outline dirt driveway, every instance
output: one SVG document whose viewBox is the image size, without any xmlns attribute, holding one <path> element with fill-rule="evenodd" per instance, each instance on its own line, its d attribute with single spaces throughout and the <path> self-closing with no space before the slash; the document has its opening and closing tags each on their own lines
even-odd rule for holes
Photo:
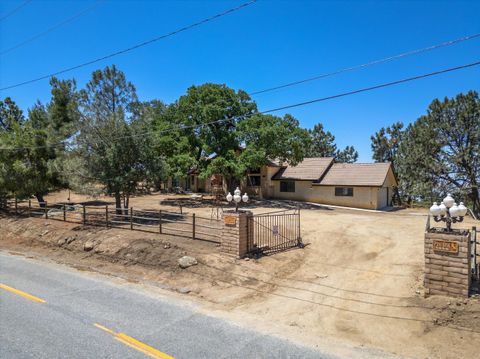
<svg viewBox="0 0 480 359">
<path fill-rule="evenodd" d="M 45 227 L 44 219 L 1 219 L 0 248 L 36 255 L 47 255 L 55 260 L 89 270 L 101 271 L 152 286 L 157 286 L 182 293 L 201 303 L 205 312 L 229 318 L 237 322 L 314 346 L 327 346 L 342 355 L 350 347 L 365 347 L 403 356 L 419 358 L 477 358 L 480 341 L 480 302 L 478 298 L 461 300 L 435 296 L 423 299 L 423 235 L 427 212 L 419 210 L 407 210 L 385 213 L 323 208 L 304 204 L 301 219 L 302 237 L 307 247 L 255 260 L 236 260 L 223 256 L 214 244 L 175 238 L 161 238 L 157 235 L 116 229 L 78 229 L 78 225 L 52 221 Z M 141 208 L 174 208 L 181 202 L 186 211 L 210 215 L 211 208 L 187 197 L 157 195 L 132 198 L 131 205 Z M 183 270 L 176 267 L 176 259 L 185 254 L 196 256 L 200 264 Z M 290 204 L 280 202 L 251 203 L 253 212 L 266 212 Z M 95 250 L 86 254 L 82 249 L 89 236 L 98 240 Z M 65 192 L 48 197 L 48 201 L 65 200 Z M 74 242 L 60 245 L 63 237 L 76 235 Z M 470 220 L 460 225 L 466 229 L 476 224 Z M 73 201 L 86 200 L 81 197 L 72 196 Z"/>
</svg>

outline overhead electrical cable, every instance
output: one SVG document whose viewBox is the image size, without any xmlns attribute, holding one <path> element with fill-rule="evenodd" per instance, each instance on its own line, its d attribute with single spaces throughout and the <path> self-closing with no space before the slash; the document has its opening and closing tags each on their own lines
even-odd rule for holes
<svg viewBox="0 0 480 359">
<path fill-rule="evenodd" d="M 94 4 L 86 8 L 72 16 L 60 22 L 44 31 L 37 34 L 15 45 L 4 50 L 0 50 L 0 55 L 4 55 L 25 45 L 49 33 L 54 31 L 63 26 L 75 20 L 88 13 L 105 0 L 97 0 Z"/>
<path fill-rule="evenodd" d="M 17 12 L 22 8 L 32 1 L 33 0 L 26 0 L 15 8 L 6 14 L 0 17 L 0 21 L 2 21 L 6 19 L 11 16 Z"/>
<path fill-rule="evenodd" d="M 175 130 L 182 130 L 192 128 L 197 128 L 219 123 L 223 122 L 236 120 L 249 117 L 276 112 L 283 110 L 307 105 L 353 95 L 360 93 L 396 85 L 447 73 L 473 67 L 480 65 L 480 60 L 472 63 L 462 65 L 441 70 L 424 74 L 376 85 L 355 90 L 338 94 L 297 103 L 274 108 L 263 111 L 251 113 L 250 114 L 221 119 L 201 124 L 176 126 L 171 128 L 158 131 L 152 131 L 131 135 L 114 137 L 113 140 L 117 140 L 125 138 L 144 136 L 148 134 L 157 134 L 169 132 Z M 8 147 L 0 147 L 0 150 L 16 150 L 42 148 L 56 146 L 62 146 L 66 144 L 66 142 L 59 142 L 61 143 L 44 146 Z"/>
<path fill-rule="evenodd" d="M 68 68 L 30 80 L 0 88 L 1 91 L 25 85 L 46 79 L 90 65 L 137 49 L 149 45 L 153 43 L 178 34 L 200 26 L 232 13 L 240 10 L 257 2 L 257 0 L 252 0 L 212 16 L 186 26 L 165 34 L 118 51 Z"/>
<path fill-rule="evenodd" d="M 392 56 L 376 60 L 362 64 L 344 68 L 331 72 L 326 73 L 300 80 L 295 81 L 272 87 L 265 89 L 252 92 L 249 93 L 250 96 L 256 95 L 298 85 L 309 82 L 337 75 L 343 73 L 352 71 L 388 62 L 402 58 L 423 53 L 457 44 L 466 41 L 480 38 L 480 33 L 470 35 L 460 38 L 443 42 L 438 44 L 419 49 L 417 49 Z"/>
</svg>

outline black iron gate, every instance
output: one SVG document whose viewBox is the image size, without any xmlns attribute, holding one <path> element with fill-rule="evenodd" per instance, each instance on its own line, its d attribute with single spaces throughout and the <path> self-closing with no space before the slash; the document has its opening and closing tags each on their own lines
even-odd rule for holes
<svg viewBox="0 0 480 359">
<path fill-rule="evenodd" d="M 255 255 L 265 255 L 289 249 L 293 247 L 303 247 L 300 231 L 300 208 L 293 210 L 286 210 L 253 215 L 248 217 L 248 235 L 247 248 L 249 253 Z"/>
<path fill-rule="evenodd" d="M 480 263 L 479 259 L 480 255 L 480 250 L 479 252 L 478 248 L 480 245 L 477 240 L 477 229 L 476 227 L 472 227 L 471 238 L 471 248 L 472 254 L 471 252 L 472 262 L 472 275 L 474 280 L 479 281 L 480 281 Z"/>
</svg>

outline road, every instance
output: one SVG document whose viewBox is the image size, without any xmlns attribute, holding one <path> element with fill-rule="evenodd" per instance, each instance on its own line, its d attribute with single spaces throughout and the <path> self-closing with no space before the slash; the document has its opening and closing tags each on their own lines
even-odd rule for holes
<svg viewBox="0 0 480 359">
<path fill-rule="evenodd" d="M 191 304 L 151 292 L 139 285 L 125 283 L 113 278 L 77 271 L 61 265 L 0 252 L 0 357 L 4 359 L 15 358 L 143 358 L 147 357 L 162 358 L 334 358 L 331 355 L 235 325 L 229 322 L 202 314 Z"/>
</svg>

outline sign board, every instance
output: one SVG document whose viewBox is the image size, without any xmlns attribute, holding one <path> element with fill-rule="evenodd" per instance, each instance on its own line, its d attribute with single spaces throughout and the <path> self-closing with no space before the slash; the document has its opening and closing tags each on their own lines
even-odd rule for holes
<svg viewBox="0 0 480 359">
<path fill-rule="evenodd" d="M 458 253 L 459 251 L 459 244 L 456 242 L 451 241 L 447 241 L 433 240 L 433 250 L 436 251 L 450 253 Z"/>
<path fill-rule="evenodd" d="M 224 224 L 226 225 L 235 226 L 236 224 L 236 219 L 238 219 L 234 216 L 225 216 L 224 219 Z"/>
<path fill-rule="evenodd" d="M 273 225 L 272 230 L 274 236 L 279 235 L 279 226 L 277 225 Z"/>
</svg>

